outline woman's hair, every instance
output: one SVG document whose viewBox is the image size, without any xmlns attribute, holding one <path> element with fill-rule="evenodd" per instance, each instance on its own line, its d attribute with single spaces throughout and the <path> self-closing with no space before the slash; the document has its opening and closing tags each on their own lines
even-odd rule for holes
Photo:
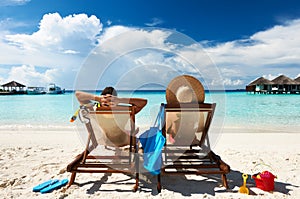
<svg viewBox="0 0 300 199">
<path fill-rule="evenodd" d="M 104 95 L 109 94 L 115 96 L 117 96 L 117 91 L 112 87 L 107 87 L 102 91 L 101 95 Z"/>
</svg>

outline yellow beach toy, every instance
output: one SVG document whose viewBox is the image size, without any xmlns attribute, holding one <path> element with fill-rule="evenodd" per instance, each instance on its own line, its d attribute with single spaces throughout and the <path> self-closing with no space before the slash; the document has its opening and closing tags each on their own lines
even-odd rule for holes
<svg viewBox="0 0 300 199">
<path fill-rule="evenodd" d="M 243 185 L 240 187 L 239 192 L 239 193 L 243 193 L 249 195 L 249 189 L 246 187 L 246 183 L 248 176 L 247 174 L 242 174 L 243 180 Z"/>
</svg>

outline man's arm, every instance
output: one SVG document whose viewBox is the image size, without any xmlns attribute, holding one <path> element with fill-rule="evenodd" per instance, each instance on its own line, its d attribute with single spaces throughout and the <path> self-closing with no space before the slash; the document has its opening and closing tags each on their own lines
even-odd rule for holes
<svg viewBox="0 0 300 199">
<path fill-rule="evenodd" d="M 137 113 L 147 104 L 147 100 L 142 98 L 119 98 L 115 96 L 107 95 L 109 96 L 99 96 L 84 92 L 80 91 L 76 91 L 75 94 L 75 95 L 78 100 L 80 104 L 88 104 L 92 100 L 100 102 L 100 104 L 104 105 L 106 104 L 110 106 L 114 106 L 120 103 L 129 104 L 136 106 L 135 113 Z"/>
<path fill-rule="evenodd" d="M 80 104 L 86 104 L 90 103 L 91 99 L 92 100 L 96 101 L 96 95 L 91 94 L 86 92 L 78 91 L 77 92 L 76 90 L 75 95 Z"/>
<path fill-rule="evenodd" d="M 135 106 L 136 107 L 135 112 L 136 113 L 137 113 L 142 110 L 142 109 L 147 103 L 147 99 L 139 98 L 116 98 L 112 100 L 117 102 L 117 104 L 119 103 L 130 104 Z"/>
</svg>

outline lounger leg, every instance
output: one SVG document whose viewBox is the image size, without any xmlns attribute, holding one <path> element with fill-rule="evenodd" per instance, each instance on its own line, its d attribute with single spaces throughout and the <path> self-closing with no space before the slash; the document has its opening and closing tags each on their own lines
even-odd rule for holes
<svg viewBox="0 0 300 199">
<path fill-rule="evenodd" d="M 74 183 L 76 175 L 76 172 L 72 172 L 72 174 L 70 178 L 70 180 L 67 186 L 68 189 L 73 183 Z"/>
<path fill-rule="evenodd" d="M 158 174 L 157 179 L 158 180 L 157 185 L 157 189 L 158 193 L 161 193 L 161 174 Z"/>
<path fill-rule="evenodd" d="M 222 174 L 222 179 L 223 185 L 226 189 L 230 189 L 229 188 L 227 180 L 226 174 Z"/>
<path fill-rule="evenodd" d="M 135 184 L 133 190 L 135 193 L 137 191 L 139 182 L 139 173 L 136 173 Z"/>
<path fill-rule="evenodd" d="M 139 162 L 140 160 L 138 152 L 138 144 L 136 144 L 134 150 L 134 160 L 133 160 L 134 162 L 136 175 L 135 178 L 135 184 L 133 190 L 135 192 L 137 191 L 139 184 Z M 135 140 L 134 142 L 136 142 Z"/>
</svg>

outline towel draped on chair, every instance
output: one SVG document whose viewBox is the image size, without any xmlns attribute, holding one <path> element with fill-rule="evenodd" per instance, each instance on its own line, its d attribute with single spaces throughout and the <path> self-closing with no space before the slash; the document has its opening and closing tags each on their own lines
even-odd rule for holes
<svg viewBox="0 0 300 199">
<path fill-rule="evenodd" d="M 154 124 L 150 129 L 141 134 L 139 138 L 141 144 L 144 151 L 143 153 L 144 163 L 144 168 L 148 170 L 151 174 L 156 175 L 160 174 L 160 171 L 162 163 L 162 150 L 165 144 L 166 140 L 164 136 L 162 134 L 162 130 L 161 123 L 163 123 L 164 119 L 164 114 L 163 107 L 161 107 Z"/>
</svg>

